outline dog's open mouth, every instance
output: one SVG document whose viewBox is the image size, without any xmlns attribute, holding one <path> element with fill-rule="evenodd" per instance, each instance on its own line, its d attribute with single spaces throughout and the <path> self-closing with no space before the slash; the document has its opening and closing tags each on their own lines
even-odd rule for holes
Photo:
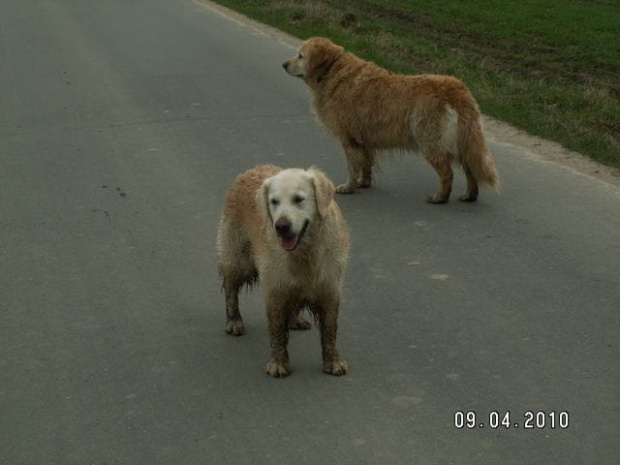
<svg viewBox="0 0 620 465">
<path fill-rule="evenodd" d="M 285 236 L 280 236 L 280 244 L 284 250 L 288 251 L 292 251 L 299 247 L 309 224 L 307 219 L 302 229 L 299 234 L 293 234 Z"/>
</svg>

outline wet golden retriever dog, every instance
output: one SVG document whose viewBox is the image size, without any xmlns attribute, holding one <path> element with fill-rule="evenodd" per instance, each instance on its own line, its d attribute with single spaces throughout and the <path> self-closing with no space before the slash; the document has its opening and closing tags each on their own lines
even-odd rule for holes
<svg viewBox="0 0 620 465">
<path fill-rule="evenodd" d="M 481 127 L 479 107 L 466 85 L 454 77 L 437 75 L 408 75 L 396 74 L 357 57 L 325 38 L 311 38 L 301 45 L 298 55 L 282 64 L 289 74 L 303 79 L 313 94 L 313 108 L 318 118 L 340 141 L 346 155 L 348 174 L 346 183 L 337 187 L 337 193 L 353 193 L 356 187 L 371 187 L 376 154 L 379 150 L 390 149 L 420 152 L 439 175 L 439 192 L 427 198 L 430 203 L 444 203 L 448 201 L 452 189 L 453 175 L 451 162 L 460 162 L 467 179 L 467 191 L 458 198 L 466 202 L 477 201 L 479 184 L 498 187 L 499 179 L 492 155 L 486 144 Z"/>
<path fill-rule="evenodd" d="M 271 346 L 271 358 L 266 367 L 267 373 L 274 377 L 286 377 L 290 372 L 287 346 L 289 329 L 308 329 L 311 324 L 300 316 L 302 309 L 308 309 L 318 322 L 321 336 L 323 371 L 333 375 L 344 375 L 348 366 L 336 350 L 337 322 L 341 297 L 341 284 L 348 257 L 349 235 L 338 205 L 333 200 L 334 186 L 322 172 L 316 169 L 282 169 L 271 164 L 253 168 L 238 177 L 228 192 L 218 234 L 218 263 L 226 298 L 227 333 L 238 336 L 244 334 L 245 330 L 238 304 L 238 292 L 243 285 L 251 285 L 259 278 L 263 287 Z"/>
</svg>

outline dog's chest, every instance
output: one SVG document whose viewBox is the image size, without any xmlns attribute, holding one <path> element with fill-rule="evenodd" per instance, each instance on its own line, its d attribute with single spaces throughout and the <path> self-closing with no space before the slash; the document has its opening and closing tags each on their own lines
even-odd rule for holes
<svg viewBox="0 0 620 465">
<path fill-rule="evenodd" d="M 311 257 L 296 257 L 293 259 L 288 260 L 283 264 L 286 271 L 286 274 L 291 281 L 291 285 L 301 287 L 312 287 L 313 285 L 321 280 L 320 260 L 317 257 L 313 256 Z"/>
<path fill-rule="evenodd" d="M 269 266 L 262 270 L 261 279 L 270 281 L 284 292 L 292 292 L 302 299 L 313 299 L 320 290 L 338 285 L 340 281 L 339 264 L 337 258 L 329 254 L 301 254 L 293 256 L 288 252 L 274 259 Z"/>
</svg>

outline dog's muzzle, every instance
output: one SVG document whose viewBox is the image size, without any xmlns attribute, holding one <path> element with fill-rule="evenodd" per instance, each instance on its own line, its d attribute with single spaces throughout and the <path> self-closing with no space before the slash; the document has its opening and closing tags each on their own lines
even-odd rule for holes
<svg viewBox="0 0 620 465">
<path fill-rule="evenodd" d="M 309 224 L 308 219 L 299 233 L 295 234 L 292 230 L 292 224 L 289 219 L 285 217 L 282 217 L 277 219 L 274 225 L 276 233 L 280 240 L 280 244 L 285 251 L 292 251 L 299 247 Z"/>
<path fill-rule="evenodd" d="M 290 69 L 289 69 L 291 64 L 290 60 L 288 60 L 282 64 L 282 66 L 287 73 L 295 77 L 304 78 L 304 75 L 302 74 L 296 74 L 290 71 Z"/>
</svg>

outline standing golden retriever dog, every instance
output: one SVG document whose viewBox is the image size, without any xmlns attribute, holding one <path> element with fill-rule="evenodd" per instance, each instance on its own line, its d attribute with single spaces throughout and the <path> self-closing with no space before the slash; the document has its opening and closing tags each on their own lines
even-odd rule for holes
<svg viewBox="0 0 620 465">
<path fill-rule="evenodd" d="M 338 193 L 353 193 L 356 187 L 371 187 L 376 152 L 383 149 L 411 150 L 420 152 L 438 173 L 440 185 L 439 192 L 427 198 L 430 203 L 445 203 L 449 199 L 453 181 L 452 160 L 460 163 L 467 178 L 467 191 L 458 199 L 470 202 L 477 201 L 479 185 L 499 186 L 499 179 L 492 155 L 487 146 L 482 132 L 478 105 L 467 87 L 455 77 L 436 75 L 403 75 L 394 73 L 361 59 L 325 38 L 311 38 L 301 45 L 298 55 L 283 64 L 284 69 L 290 74 L 304 79 L 313 94 L 313 108 L 320 121 L 341 141 L 347 158 L 348 176 L 346 182 L 336 188 Z"/>
<path fill-rule="evenodd" d="M 228 192 L 218 234 L 218 261 L 226 297 L 227 333 L 241 336 L 245 330 L 238 306 L 238 292 L 243 285 L 251 285 L 259 278 L 263 285 L 271 347 L 271 358 L 266 368 L 268 374 L 274 377 L 286 377 L 290 372 L 287 346 L 289 329 L 307 329 L 311 325 L 300 316 L 301 309 L 307 308 L 318 321 L 321 337 L 323 369 L 328 374 L 343 375 L 347 370 L 347 363 L 340 358 L 336 347 L 337 321 L 341 297 L 341 284 L 348 256 L 349 235 L 338 205 L 333 201 L 334 187 L 322 172 L 316 169 L 282 169 L 271 164 L 253 168 L 238 177 Z"/>
</svg>

